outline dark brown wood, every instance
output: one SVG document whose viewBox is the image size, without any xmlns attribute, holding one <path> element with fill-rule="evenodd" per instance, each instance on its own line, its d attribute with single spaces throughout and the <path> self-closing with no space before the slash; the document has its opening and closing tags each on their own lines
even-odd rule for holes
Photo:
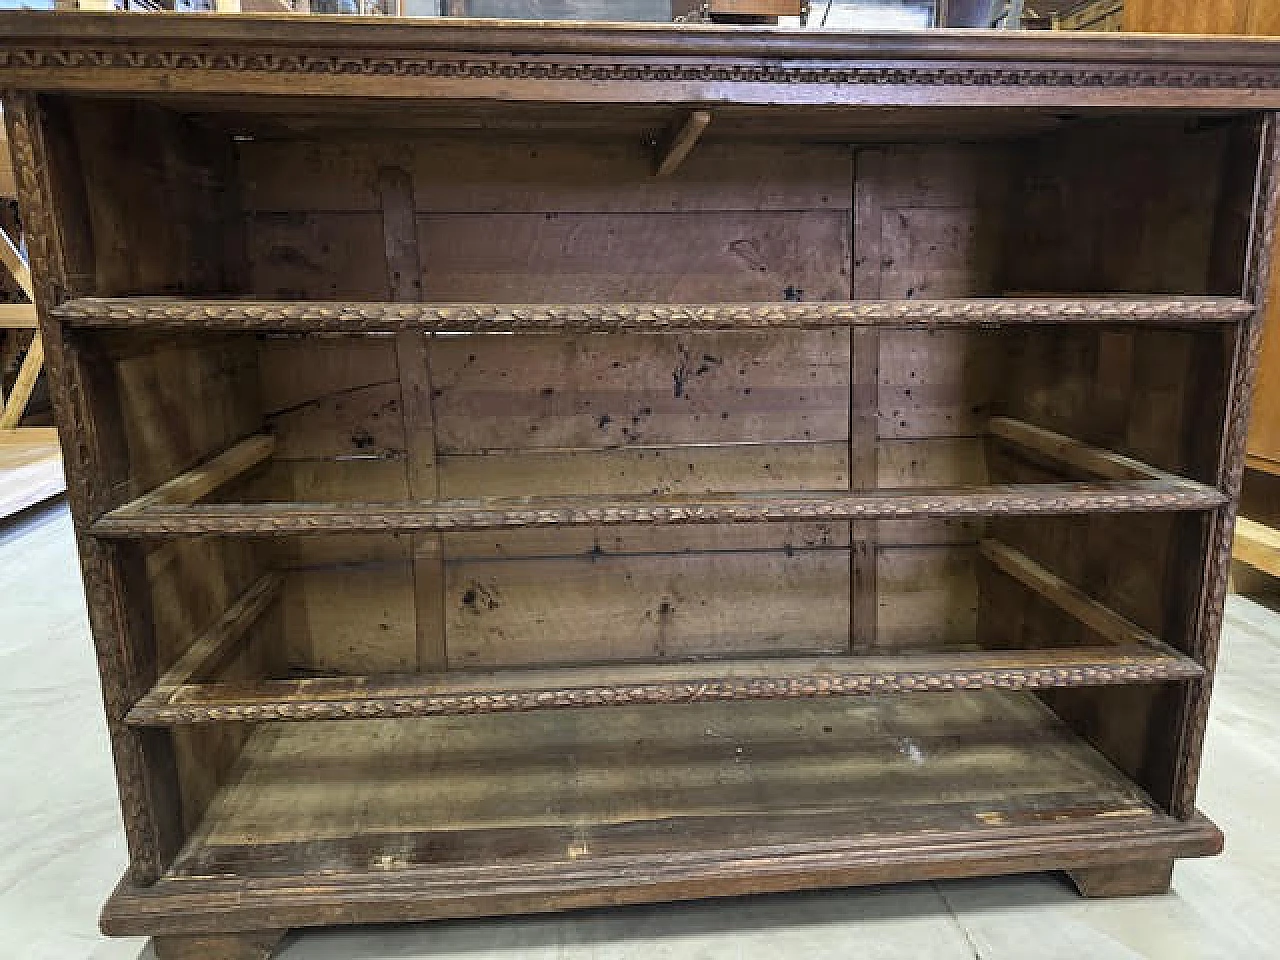
<svg viewBox="0 0 1280 960">
<path fill-rule="evenodd" d="M 1171 858 L 1118 864 L 1109 866 L 1067 871 L 1069 876 L 1081 894 L 1086 897 L 1114 897 L 1154 895 L 1166 893 L 1171 887 L 1174 862 Z"/>
<path fill-rule="evenodd" d="M 51 396 L 58 419 L 129 849 L 130 870 L 103 915 L 109 933 L 156 935 L 158 956 L 267 956 L 282 928 L 468 916 L 932 878 L 1068 869 L 1086 895 L 1164 890 L 1174 858 L 1215 854 L 1222 838 L 1194 807 L 1276 215 L 1280 44 L 1232 40 L 949 34 L 869 36 L 691 27 L 99 16 L 0 14 L 0 72 Z"/>
<path fill-rule="evenodd" d="M 152 943 L 157 960 L 269 960 L 285 935 L 285 931 L 263 931 L 250 934 L 155 937 Z"/>
</svg>

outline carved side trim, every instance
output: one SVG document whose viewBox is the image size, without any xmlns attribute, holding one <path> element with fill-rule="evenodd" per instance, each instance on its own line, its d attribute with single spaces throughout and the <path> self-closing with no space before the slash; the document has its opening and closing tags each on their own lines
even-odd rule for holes
<svg viewBox="0 0 1280 960">
<path fill-rule="evenodd" d="M 502 304 L 348 303 L 183 300 L 138 298 L 73 300 L 59 307 L 54 314 L 68 325 L 83 327 L 130 327 L 292 331 L 384 331 L 416 329 L 432 332 L 591 332 L 806 327 L 890 324 L 953 325 L 1049 323 L 1241 323 L 1252 315 L 1253 307 L 1243 300 L 1228 298 L 1045 300 L 925 300 L 812 303 L 663 305 L 659 304 Z"/>
<path fill-rule="evenodd" d="M 1209 538 L 1205 589 L 1193 655 L 1206 669 L 1206 675 L 1194 685 L 1182 728 L 1183 742 L 1178 754 L 1173 814 L 1184 819 L 1193 817 L 1213 680 L 1216 667 L 1231 564 L 1231 552 L 1238 503 L 1245 467 L 1248 429 L 1264 324 L 1268 311 L 1275 309 L 1272 281 L 1280 206 L 1280 114 L 1271 114 L 1266 121 L 1260 159 L 1258 183 L 1255 199 L 1255 222 L 1250 244 L 1246 293 L 1259 308 L 1238 331 L 1220 484 L 1229 501 L 1218 511 Z"/>
<path fill-rule="evenodd" d="M 5 109 L 45 356 L 46 376 L 61 440 L 69 500 L 75 522 L 83 578 L 130 857 L 131 880 L 142 885 L 154 881 L 162 871 L 161 845 L 149 795 L 147 765 L 139 735 L 124 724 L 124 718 L 136 697 L 129 680 L 126 614 L 114 554 L 120 547 L 96 540 L 84 533 L 93 500 L 92 479 L 97 475 L 92 449 L 92 427 L 86 415 L 87 400 L 59 326 L 49 310 L 64 298 L 67 284 L 51 182 L 51 162 L 44 139 L 39 101 L 33 95 L 7 95 Z"/>
</svg>

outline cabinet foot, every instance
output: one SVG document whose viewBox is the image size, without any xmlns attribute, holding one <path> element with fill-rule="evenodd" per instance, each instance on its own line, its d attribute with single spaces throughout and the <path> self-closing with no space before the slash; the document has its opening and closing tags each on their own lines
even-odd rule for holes
<svg viewBox="0 0 1280 960">
<path fill-rule="evenodd" d="M 153 938 L 153 947 L 157 960 L 269 960 L 282 939 L 286 931 L 281 930 L 238 934 L 228 934 L 204 936 L 174 936 Z"/>
<path fill-rule="evenodd" d="M 1107 866 L 1068 871 L 1068 875 L 1082 896 L 1089 897 L 1118 897 L 1162 894 L 1168 892 L 1171 884 L 1174 860 L 1163 860 L 1123 863 Z"/>
</svg>

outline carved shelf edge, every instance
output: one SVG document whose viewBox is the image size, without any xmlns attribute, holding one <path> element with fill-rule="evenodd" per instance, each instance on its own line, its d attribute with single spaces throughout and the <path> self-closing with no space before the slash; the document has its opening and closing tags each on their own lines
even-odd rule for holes
<svg viewBox="0 0 1280 960">
<path fill-rule="evenodd" d="M 115 538 L 210 534 L 271 536 L 309 533 L 447 531 L 483 530 L 527 527 L 842 520 L 885 520 L 979 516 L 1018 516 L 1137 512 L 1195 512 L 1215 509 L 1225 503 L 1225 496 L 1214 488 L 1186 481 L 1138 480 L 1091 483 L 1030 484 L 958 488 L 885 490 L 860 493 L 816 493 L 772 495 L 607 498 L 595 497 L 386 502 L 382 503 L 248 503 L 165 505 L 136 509 L 127 506 L 108 513 L 90 527 L 93 535 Z"/>
<path fill-rule="evenodd" d="M 1243 299 L 1212 297 L 1122 298 L 1084 299 L 1012 299 L 904 300 L 745 304 L 456 304 L 166 299 L 162 298 L 76 299 L 52 311 L 58 319 L 74 327 L 178 329 L 298 332 L 372 332 L 414 329 L 435 333 L 576 333 L 583 332 L 811 328 L 869 325 L 949 326 L 1081 323 L 1116 323 L 1209 324 L 1239 322 L 1251 317 L 1255 308 Z"/>
<path fill-rule="evenodd" d="M 256 721 L 298 721 L 455 715 L 606 706 L 687 703 L 712 700 L 791 699 L 910 692 L 941 692 L 995 688 L 1017 690 L 1152 683 L 1203 677 L 1203 667 L 1161 643 L 1116 646 L 1027 651 L 973 651 L 898 658 L 841 657 L 579 667 L 423 675 L 416 677 L 361 677 L 263 681 L 253 684 L 189 684 L 157 691 L 141 700 L 128 715 L 128 723 L 139 726 Z"/>
</svg>

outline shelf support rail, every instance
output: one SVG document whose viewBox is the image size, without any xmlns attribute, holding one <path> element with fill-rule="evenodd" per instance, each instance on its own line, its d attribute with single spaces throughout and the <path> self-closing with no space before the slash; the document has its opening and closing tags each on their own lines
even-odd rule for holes
<svg viewBox="0 0 1280 960">
<path fill-rule="evenodd" d="M 139 699 L 133 710 L 145 711 L 166 703 L 175 693 L 193 683 L 215 675 L 238 653 L 251 628 L 279 596 L 284 581 L 279 574 L 271 573 L 260 578 L 235 601 L 209 629 L 191 643 L 185 652 L 156 683 L 152 690 Z"/>
<path fill-rule="evenodd" d="M 134 517 L 150 509 L 163 506 L 188 506 L 202 499 L 270 457 L 276 447 L 275 437 L 265 434 L 257 434 L 240 441 L 207 461 L 161 484 L 151 491 L 112 511 L 110 515 L 118 517 Z"/>
<path fill-rule="evenodd" d="M 1095 447 L 1065 435 L 1016 419 L 1005 417 L 993 417 L 988 423 L 988 433 L 998 438 L 1059 466 L 1071 467 L 1100 479 L 1117 481 L 1144 480 L 1166 483 L 1184 490 L 1204 489 L 1205 485 L 1169 472 L 1163 471 L 1141 461 L 1103 448 Z"/>
<path fill-rule="evenodd" d="M 992 539 L 984 539 L 979 546 L 980 554 L 1001 572 L 1012 578 L 1109 642 L 1116 645 L 1137 646 L 1177 656 L 1178 652 L 1152 634 L 1012 547 Z"/>
</svg>

